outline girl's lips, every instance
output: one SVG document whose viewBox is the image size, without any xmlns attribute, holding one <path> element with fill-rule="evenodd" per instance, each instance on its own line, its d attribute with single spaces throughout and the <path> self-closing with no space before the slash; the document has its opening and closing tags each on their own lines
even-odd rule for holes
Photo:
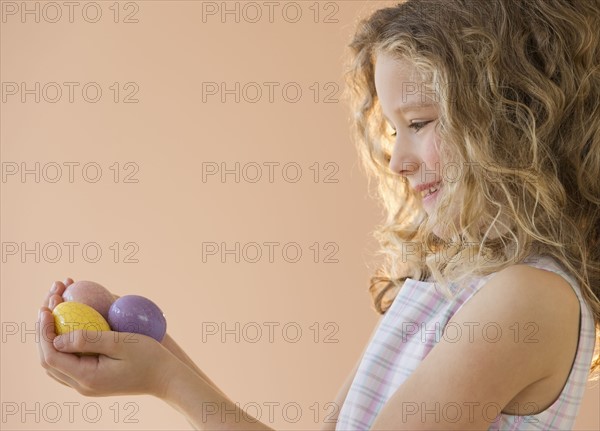
<svg viewBox="0 0 600 431">
<path fill-rule="evenodd" d="M 434 193 L 433 193 L 424 197 L 423 200 L 424 204 L 426 202 L 428 202 L 436 198 L 441 188 L 441 183 L 439 187 Z"/>
</svg>

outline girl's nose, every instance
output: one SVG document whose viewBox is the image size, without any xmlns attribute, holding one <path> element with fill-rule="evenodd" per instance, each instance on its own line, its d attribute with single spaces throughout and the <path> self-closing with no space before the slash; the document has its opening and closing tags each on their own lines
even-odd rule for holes
<svg viewBox="0 0 600 431">
<path fill-rule="evenodd" d="M 389 169 L 393 172 L 403 176 L 409 175 L 418 170 L 419 164 L 416 155 L 396 140 L 389 163 Z"/>
</svg>

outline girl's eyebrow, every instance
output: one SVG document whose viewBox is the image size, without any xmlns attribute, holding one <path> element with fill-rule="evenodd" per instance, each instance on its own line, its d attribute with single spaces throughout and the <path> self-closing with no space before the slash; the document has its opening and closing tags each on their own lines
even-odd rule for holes
<svg viewBox="0 0 600 431">
<path fill-rule="evenodd" d="M 420 101 L 418 102 L 410 102 L 406 104 L 398 106 L 395 110 L 397 112 L 402 112 L 404 113 L 416 110 L 424 109 L 433 107 L 435 104 L 429 101 L 422 102 L 424 101 Z"/>
<path fill-rule="evenodd" d="M 435 106 L 435 104 L 429 101 L 424 102 L 420 101 L 418 102 L 411 102 L 403 105 L 399 105 L 399 106 L 395 108 L 394 112 L 400 112 L 405 114 L 408 112 L 420 110 L 430 108 Z M 389 119 L 383 114 L 384 119 L 389 122 Z"/>
</svg>

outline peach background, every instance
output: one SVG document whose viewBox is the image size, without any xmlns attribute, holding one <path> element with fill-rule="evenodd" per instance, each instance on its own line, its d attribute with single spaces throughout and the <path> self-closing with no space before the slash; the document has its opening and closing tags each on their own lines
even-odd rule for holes
<svg viewBox="0 0 600 431">
<path fill-rule="evenodd" d="M 191 429 L 185 418 L 165 404 L 149 396 L 86 398 L 47 377 L 39 362 L 33 330 L 39 304 L 54 280 L 70 277 L 97 281 L 118 294 L 143 294 L 159 304 L 167 316 L 168 331 L 209 376 L 240 405 L 261 405 L 262 420 L 277 429 L 318 429 L 331 408 L 327 408 L 363 350 L 379 316 L 371 309 L 366 283 L 377 260 L 373 255 L 376 244 L 369 234 L 383 214 L 370 194 L 348 132 L 348 112 L 345 103 L 322 103 L 329 82 L 342 86 L 342 54 L 359 17 L 390 2 L 344 1 L 320 3 L 319 23 L 313 22 L 312 2 L 301 2 L 303 17 L 297 24 L 285 22 L 278 7 L 271 24 L 266 15 L 257 23 L 227 21 L 212 16 L 202 23 L 202 2 L 137 1 L 139 23 L 113 23 L 112 2 L 100 2 L 103 14 L 98 23 L 86 23 L 78 8 L 71 24 L 65 15 L 59 23 L 20 21 L 19 16 L 8 16 L 1 30 L 1 81 L 6 82 L 98 82 L 104 91 L 99 103 L 86 103 L 77 89 L 74 103 L 68 103 L 66 92 L 58 103 L 21 101 L 14 95 L 1 105 L 1 161 L 62 165 L 64 175 L 57 183 L 10 176 L 1 184 L 2 242 L 26 243 L 28 247 L 55 242 L 99 243 L 103 254 L 98 263 L 85 262 L 78 246 L 73 262 L 69 262 L 66 245 L 58 262 L 7 255 L 1 274 L 1 318 L 3 325 L 1 360 L 1 402 L 33 409 L 39 402 L 41 416 L 7 416 L 2 423 L 2 429 Z M 202 263 L 201 244 L 206 241 L 238 243 L 299 242 L 304 253 L 299 263 L 284 262 L 278 247 L 275 261 L 221 263 L 215 256 Z M 304 91 L 299 103 L 287 103 L 278 91 L 272 104 L 265 93 L 259 102 L 221 103 L 216 96 L 204 104 L 201 97 L 202 81 L 235 83 L 261 82 L 298 83 Z M 267 170 L 259 183 L 202 181 L 202 162 L 233 163 L 296 162 L 304 172 L 298 183 L 287 183 L 277 168 L 274 183 L 266 181 Z M 228 328 L 255 322 L 265 330 L 258 342 L 210 337 L 202 343 L 202 322 L 226 323 Z M 589 385 L 576 429 L 598 429 L 598 385 Z M 137 82 L 139 103 L 114 103 L 109 87 L 114 82 L 124 83 Z M 137 164 L 136 183 L 113 182 L 110 167 L 117 161 L 122 169 L 126 162 Z M 321 175 L 333 172 L 322 167 L 329 161 L 338 165 L 337 183 L 313 182 L 310 167 L 318 161 Z M 81 166 L 92 161 L 102 166 L 102 179 L 88 184 L 81 176 Z M 286 342 L 280 328 L 291 321 L 304 331 L 298 343 Z M 323 263 L 327 242 L 336 242 L 338 263 Z M 127 242 L 138 244 L 137 263 L 124 263 Z M 302 416 L 294 423 L 292 406 L 285 417 L 281 411 L 284 405 L 302 407 Z M 266 322 L 279 322 L 273 343 L 269 343 Z M 80 162 L 71 184 L 65 162 Z M 321 87 L 321 100 L 315 103 L 310 86 L 317 81 Z M 319 263 L 312 262 L 311 244 L 320 243 Z M 120 257 L 114 262 L 111 244 L 120 243 Z M 268 421 L 268 404 L 277 401 L 272 422 Z M 62 417 L 51 424 L 56 412 L 49 403 L 58 403 Z M 121 2 L 120 19 L 133 10 Z M 320 328 L 318 341 L 313 340 L 314 321 Z M 331 11 L 338 23 L 322 22 Z M 323 342 L 329 333 L 335 343 Z M 75 406 L 70 420 L 69 405 Z"/>
</svg>

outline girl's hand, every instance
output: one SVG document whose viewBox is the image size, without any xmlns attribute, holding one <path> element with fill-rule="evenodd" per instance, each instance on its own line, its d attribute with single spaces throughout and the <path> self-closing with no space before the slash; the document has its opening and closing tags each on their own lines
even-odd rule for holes
<svg viewBox="0 0 600 431">
<path fill-rule="evenodd" d="M 90 331 L 80 330 L 67 333 L 57 337 L 54 332 L 54 320 L 49 308 L 44 308 L 40 314 L 40 327 L 46 328 L 40 342 L 43 355 L 42 364 L 50 374 L 87 396 L 101 396 L 135 394 L 148 394 L 160 397 L 165 391 L 171 363 L 178 360 L 154 339 L 145 335 L 110 331 Z M 72 353 L 98 353 L 98 356 L 77 356 Z"/>
<path fill-rule="evenodd" d="M 54 328 L 54 318 L 50 309 L 62 301 L 62 292 L 73 280 L 67 279 L 64 284 L 59 282 L 54 283 L 54 291 L 48 295 L 39 315 L 39 347 L 41 363 L 49 375 L 60 382 L 72 387 L 82 394 L 88 396 L 102 396 L 132 394 L 148 394 L 161 397 L 166 387 L 172 367 L 176 366 L 179 360 L 157 341 L 145 335 L 110 331 L 72 331 L 57 338 Z M 98 356 L 78 356 L 74 353 L 98 353 Z"/>
<path fill-rule="evenodd" d="M 57 337 L 54 327 L 54 317 L 50 310 L 62 301 L 62 294 L 67 286 L 74 282 L 68 278 L 64 283 L 55 282 L 40 311 L 38 321 L 39 350 L 41 363 L 49 375 L 58 381 L 75 389 L 84 396 L 103 396 L 133 394 L 149 394 L 164 400 L 184 414 L 195 429 L 205 429 L 210 425 L 223 429 L 249 429 L 273 431 L 273 429 L 253 418 L 233 421 L 212 416 L 208 422 L 204 411 L 197 407 L 203 403 L 221 406 L 226 411 L 232 411 L 237 418 L 244 412 L 232 401 L 199 369 L 170 337 L 166 336 L 162 344 L 144 335 L 111 331 L 73 331 Z M 97 353 L 97 356 L 78 356 L 73 353 Z"/>
<path fill-rule="evenodd" d="M 74 283 L 74 280 L 70 278 L 66 278 L 64 282 L 55 281 L 52 286 L 43 303 L 43 307 L 49 308 L 51 311 L 59 304 L 64 301 L 62 296 L 65 290 L 69 285 Z M 161 343 L 163 346 L 184 363 L 204 378 L 208 379 L 204 374 L 174 340 L 166 333 Z M 43 353 L 41 348 L 41 344 L 38 344 L 38 349 L 43 366 Z M 121 296 L 112 293 L 115 300 Z M 47 374 L 54 378 L 57 376 L 48 372 Z M 57 380 L 61 383 L 65 383 L 63 381 Z"/>
<path fill-rule="evenodd" d="M 42 327 L 40 318 L 42 310 L 46 308 L 53 310 L 58 303 L 63 302 L 62 295 L 67 286 L 68 286 L 74 282 L 71 278 L 66 278 L 64 283 L 59 281 L 54 282 L 43 303 L 42 307 L 39 311 L 38 318 L 38 350 L 42 367 L 46 368 L 44 353 L 42 349 L 42 343 L 44 337 L 48 337 L 46 329 L 50 329 Z M 46 374 L 56 380 L 60 383 L 69 386 L 67 377 L 57 372 L 51 372 L 47 369 Z"/>
</svg>

